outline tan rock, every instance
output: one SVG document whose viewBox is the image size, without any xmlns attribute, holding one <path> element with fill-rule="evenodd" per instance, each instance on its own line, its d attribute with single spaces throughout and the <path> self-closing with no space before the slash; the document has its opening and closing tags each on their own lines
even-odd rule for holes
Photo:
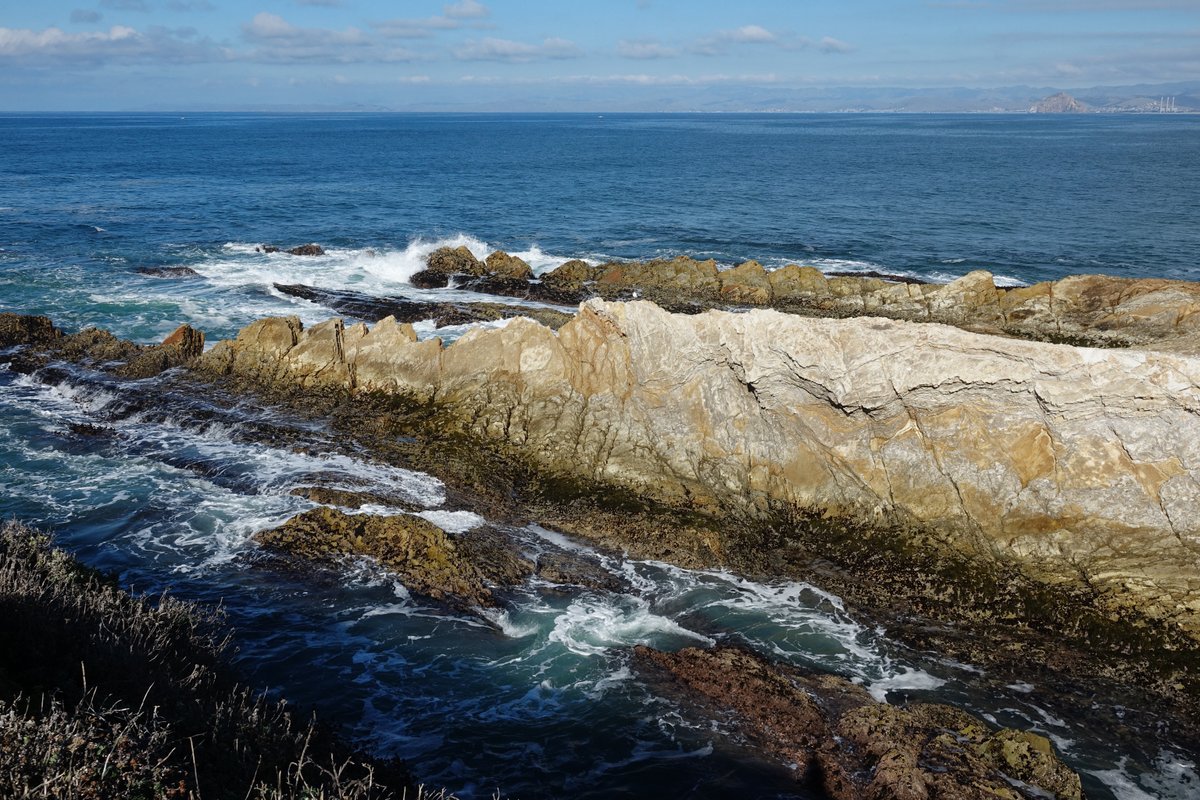
<svg viewBox="0 0 1200 800">
<path fill-rule="evenodd" d="M 533 278 L 533 272 L 529 264 L 520 258 L 498 250 L 488 256 L 485 263 L 486 272 L 495 277 L 513 280 L 527 280 Z"/>
<path fill-rule="evenodd" d="M 766 270 L 756 261 L 748 261 L 718 274 L 721 297 L 732 302 L 764 305 L 770 302 L 772 293 Z"/>
<path fill-rule="evenodd" d="M 616 485 L 667 503 L 721 513 L 756 516 L 776 507 L 808 509 L 860 519 L 887 518 L 940 531 L 952 547 L 986 560 L 1018 560 L 1042 580 L 1074 582 L 1083 578 L 1110 593 L 1117 605 L 1144 606 L 1200 635 L 1200 421 L 1200 360 L 1167 353 L 1079 348 L 981 335 L 942 325 L 899 322 L 878 318 L 816 319 L 765 311 L 672 315 L 649 303 L 588 302 L 558 333 L 522 318 L 501 329 L 472 331 L 444 350 L 436 340 L 417 344 L 393 322 L 376 325 L 351 351 L 343 347 L 347 371 L 337 369 L 336 323 L 295 336 L 290 320 L 264 321 L 249 327 L 232 346 L 231 367 L 301 383 L 350 380 L 350 390 L 435 398 L 474 435 L 514 447 L 547 472 Z M 956 290 L 989 301 L 981 276 Z"/>
</svg>

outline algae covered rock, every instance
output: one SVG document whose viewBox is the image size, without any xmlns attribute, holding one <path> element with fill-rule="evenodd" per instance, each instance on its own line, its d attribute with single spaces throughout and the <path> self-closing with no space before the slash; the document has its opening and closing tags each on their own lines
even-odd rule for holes
<svg viewBox="0 0 1200 800">
<path fill-rule="evenodd" d="M 533 272 L 528 263 L 516 256 L 497 250 L 488 256 L 485 263 L 486 272 L 490 275 L 497 278 L 516 281 L 527 281 L 533 277 Z"/>
<path fill-rule="evenodd" d="M 446 247 L 439 248 L 431 253 L 427 259 L 427 267 L 429 271 L 446 275 L 464 274 L 474 276 L 481 276 L 485 274 L 485 265 L 477 259 L 466 246 L 460 246 L 456 248 Z"/>
<path fill-rule="evenodd" d="M 581 290 L 586 282 L 591 280 L 593 271 L 591 266 L 584 261 L 577 259 L 573 259 L 562 264 L 553 270 L 542 275 L 541 280 L 546 284 L 556 289 L 563 290 Z"/>
<path fill-rule="evenodd" d="M 946 705 L 915 703 L 902 708 L 875 701 L 863 688 L 835 675 L 807 673 L 736 648 L 687 648 L 672 654 L 641 647 L 635 649 L 635 662 L 664 674 L 698 698 L 702 709 L 715 717 L 731 721 L 741 733 L 765 751 L 796 765 L 798 780 L 818 783 L 834 800 L 911 798 L 915 800 L 1018 800 L 1030 796 L 1016 789 L 1013 779 L 1031 788 L 1036 796 L 1052 794 L 1061 800 L 1081 800 L 1080 777 L 1058 759 L 1048 741 L 1038 735 L 1009 729 L 992 732 L 986 722 Z"/>
<path fill-rule="evenodd" d="M 720 273 L 719 276 L 721 297 L 732 302 L 765 305 L 771 301 L 772 287 L 765 270 L 759 262 L 751 260 Z"/>
<path fill-rule="evenodd" d="M 320 507 L 293 517 L 280 527 L 257 534 L 256 538 L 263 546 L 310 560 L 329 562 L 349 556 L 369 556 L 397 575 L 407 588 L 417 593 L 443 600 L 455 600 L 481 606 L 494 606 L 495 600 L 478 569 L 463 557 L 459 546 L 449 534 L 422 518 L 407 515 L 383 516 L 364 514 L 347 514 L 334 508 Z"/>
<path fill-rule="evenodd" d="M 63 335 L 56 327 L 48 317 L 43 316 L 21 315 L 4 311 L 0 316 L 0 348 L 21 345 L 43 345 L 51 343 Z"/>
</svg>

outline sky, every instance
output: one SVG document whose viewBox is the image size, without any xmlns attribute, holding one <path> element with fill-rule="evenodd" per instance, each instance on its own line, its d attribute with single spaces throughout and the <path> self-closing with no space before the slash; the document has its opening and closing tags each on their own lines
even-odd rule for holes
<svg viewBox="0 0 1200 800">
<path fill-rule="evenodd" d="M 378 0 L 47 0 L 35 3 L 1 0 L 0 5 L 0 111 L 116 110 L 271 107 L 375 107 L 399 109 L 493 109 L 504 104 L 578 108 L 622 103 L 620 98 L 713 90 L 733 94 L 753 88 L 1091 86 L 1200 80 L 1200 0 L 850 0 L 818 2 L 811 0 L 489 0 L 382 2 Z"/>
</svg>

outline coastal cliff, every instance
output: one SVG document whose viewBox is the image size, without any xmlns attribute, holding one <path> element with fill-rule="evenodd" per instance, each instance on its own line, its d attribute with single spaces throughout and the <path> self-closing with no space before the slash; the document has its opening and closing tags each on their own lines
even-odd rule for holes
<svg viewBox="0 0 1200 800">
<path fill-rule="evenodd" d="M 768 311 L 672 315 L 649 303 L 589 302 L 558 332 L 519 318 L 501 329 L 472 331 L 447 348 L 437 339 L 418 342 L 410 328 L 385 319 L 372 328 L 330 320 L 305 331 L 295 318 L 257 321 L 195 362 L 203 373 L 234 376 L 276 389 L 400 396 L 438 407 L 469 435 L 515 450 L 543 472 L 625 489 L 670 506 L 720 518 L 767 519 L 786 511 L 892 527 L 923 547 L 1012 567 L 1045 586 L 1088 586 L 1115 615 L 1123 608 L 1200 637 L 1200 422 L 1200 360 L 1158 352 L 1079 348 L 981 335 L 942 325 L 900 322 L 876 318 L 814 319 Z M 706 541 L 713 564 L 732 558 L 720 542 Z"/>
</svg>

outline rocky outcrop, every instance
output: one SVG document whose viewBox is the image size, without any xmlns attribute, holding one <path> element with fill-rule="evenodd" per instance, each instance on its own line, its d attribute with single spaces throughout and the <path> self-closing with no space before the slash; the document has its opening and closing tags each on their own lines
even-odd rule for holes
<svg viewBox="0 0 1200 800">
<path fill-rule="evenodd" d="M 369 556 L 397 575 L 409 590 L 438 599 L 463 601 L 472 605 L 493 606 L 495 601 L 480 571 L 461 554 L 458 544 L 444 531 L 422 518 L 407 515 L 381 516 L 366 514 L 350 514 L 328 507 L 319 507 L 294 517 L 278 528 L 258 533 L 255 538 L 266 547 L 310 560 L 331 561 L 350 556 Z"/>
<path fill-rule="evenodd" d="M 528 263 L 518 257 L 510 255 L 502 251 L 495 251 L 488 256 L 485 263 L 485 269 L 488 274 L 501 279 L 527 281 L 533 277 L 533 272 Z"/>
<path fill-rule="evenodd" d="M 119 338 L 104 330 L 89 328 L 71 335 L 63 335 L 47 317 L 1 313 L 0 318 L 0 347 L 31 345 L 33 349 L 18 360 L 18 369 L 32 371 L 54 358 L 96 365 L 128 378 L 144 378 L 190 362 L 203 352 L 205 338 L 203 333 L 184 324 L 170 334 L 158 345 L 140 345 Z"/>
<path fill-rule="evenodd" d="M 269 254 L 283 252 L 291 255 L 300 256 L 323 256 L 326 254 L 321 245 L 313 243 L 309 243 L 281 251 L 280 247 L 273 245 L 264 245 L 256 246 L 255 251 Z"/>
<path fill-rule="evenodd" d="M 0 347 L 9 347 L 21 345 L 48 345 L 62 336 L 62 332 L 57 329 L 48 317 L 38 316 L 20 315 L 8 312 L 0 313 Z"/>
<path fill-rule="evenodd" d="M 1067 113 L 1085 113 L 1088 107 L 1066 92 L 1060 92 L 1040 99 L 1030 110 L 1033 113 L 1052 113 L 1056 114 Z"/>
<path fill-rule="evenodd" d="M 452 302 L 446 301 L 430 302 L 398 297 L 378 296 L 342 289 L 328 289 L 298 284 L 275 283 L 275 289 L 285 294 L 306 299 L 337 311 L 361 319 L 374 321 L 390 316 L 401 322 L 413 323 L 432 319 L 436 327 L 494 321 L 520 316 L 530 317 L 556 330 L 571 319 L 573 314 L 552 308 L 511 305 L 488 302 Z M 448 283 L 442 275 L 441 287 Z"/>
<path fill-rule="evenodd" d="M 201 275 L 190 267 L 182 266 L 161 266 L 157 267 L 145 267 L 137 269 L 137 273 L 151 277 L 166 278 L 197 278 Z"/>
<path fill-rule="evenodd" d="M 613 300 L 648 299 L 672 311 L 693 312 L 707 308 L 761 306 L 801 315 L 837 317 L 877 316 L 923 322 L 938 322 L 980 332 L 1068 344 L 1111 347 L 1137 346 L 1200 353 L 1200 284 L 1181 281 L 1118 278 L 1099 275 L 1081 275 L 1024 287 L 997 287 L 990 272 L 976 270 L 948 284 L 926 283 L 902 276 L 826 274 L 813 267 L 792 265 L 769 271 L 753 260 L 722 271 L 714 261 L 699 261 L 686 257 L 638 262 L 615 262 L 594 266 L 575 259 L 533 280 L 519 267 L 500 276 L 476 260 L 467 248 L 444 248 L 429 256 L 430 268 L 412 279 L 420 285 L 429 285 L 427 274 L 444 285 L 448 275 L 462 275 L 462 287 L 556 303 L 575 303 L 596 297 Z M 488 259 L 498 265 L 514 258 L 498 251 Z"/>
<path fill-rule="evenodd" d="M 824 791 L 834 800 L 901 798 L 916 800 L 1019 800 L 1030 797 L 1056 797 L 1060 800 L 1078 800 L 1083 796 L 1079 777 L 1057 758 L 1049 741 L 1036 734 L 1006 728 L 993 732 L 983 721 L 946 705 L 917 703 L 902 707 L 878 703 L 861 687 L 834 675 L 804 673 L 734 648 L 701 649 L 687 648 L 671 655 L 639 646 L 634 652 L 638 664 L 666 674 L 704 699 L 720 720 L 731 720 L 741 733 L 771 753 L 796 766 L 797 779 Z"/>
<path fill-rule="evenodd" d="M 435 339 L 417 343 L 410 329 L 386 319 L 373 328 L 332 320 L 304 331 L 296 319 L 268 319 L 250 325 L 232 342 L 221 342 L 197 363 L 211 374 L 232 374 L 281 390 L 330 389 L 353 395 L 396 396 L 435 405 L 467 435 L 517 452 L 542 473 L 618 488 L 672 507 L 718 517 L 768 521 L 805 515 L 827 531 L 826 545 L 831 551 L 843 519 L 888 532 L 897 553 L 928 552 L 1017 571 L 1036 585 L 1086 588 L 1116 619 L 1126 612 L 1185 630 L 1194 644 L 1200 628 L 1200 360 L 1167 353 L 1086 349 L 978 335 L 949 327 L 870 319 L 812 319 L 771 312 L 672 315 L 648 303 L 591 302 L 559 332 L 517 318 L 503 329 L 469 332 L 448 348 Z M 713 563 L 733 558 L 720 542 L 703 541 Z M 1025 611 L 996 609 L 1019 621 Z"/>
<path fill-rule="evenodd" d="M 456 248 L 444 247 L 435 250 L 427 257 L 427 267 L 430 272 L 447 276 L 452 275 L 460 275 L 479 276 L 484 274 L 484 264 L 479 261 L 465 245 Z"/>
</svg>

